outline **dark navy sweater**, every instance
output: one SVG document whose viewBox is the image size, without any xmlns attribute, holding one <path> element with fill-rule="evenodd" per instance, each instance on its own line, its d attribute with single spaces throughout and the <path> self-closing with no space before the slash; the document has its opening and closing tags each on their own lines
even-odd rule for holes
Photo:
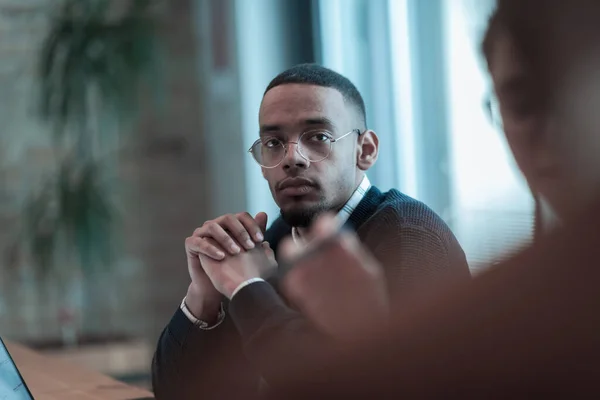
<svg viewBox="0 0 600 400">
<path fill-rule="evenodd" d="M 302 347 L 295 345 L 303 339 L 302 343 L 327 340 L 306 323 L 303 317 L 287 306 L 276 290 L 276 284 L 254 283 L 241 290 L 229 303 L 225 321 L 215 329 L 206 331 L 200 330 L 178 308 L 159 340 L 152 366 L 153 387 L 157 399 L 210 399 L 251 398 L 257 395 L 262 377 L 267 383 L 279 373 L 277 357 L 287 360 L 303 357 Z M 444 221 L 424 204 L 395 190 L 383 193 L 373 186 L 349 217 L 345 227 L 354 230 L 362 242 L 382 265 L 385 271 L 391 296 L 403 296 L 421 290 L 431 289 L 439 280 L 456 279 L 468 279 L 470 275 L 464 254 L 458 242 Z M 266 232 L 265 238 L 275 250 L 281 240 L 291 233 L 291 227 L 278 218 Z"/>
</svg>

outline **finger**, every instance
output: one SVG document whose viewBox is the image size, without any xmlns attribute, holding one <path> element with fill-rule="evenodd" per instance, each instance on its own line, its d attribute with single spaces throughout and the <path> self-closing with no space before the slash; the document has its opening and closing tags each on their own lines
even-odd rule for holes
<svg viewBox="0 0 600 400">
<path fill-rule="evenodd" d="M 198 255 L 201 254 L 219 261 L 225 258 L 225 252 L 219 247 L 218 243 L 210 241 L 206 238 L 195 237 L 191 237 L 186 240 L 186 247 L 188 259 L 198 259 Z"/>
<path fill-rule="evenodd" d="M 230 215 L 223 219 L 221 223 L 224 228 L 229 232 L 231 236 L 247 250 L 253 249 L 256 246 L 250 235 L 249 231 L 244 224 L 241 222 L 239 217 L 235 215 Z M 247 222 L 250 226 L 250 231 L 256 231 L 260 229 L 257 227 L 251 227 L 257 224 L 253 221 L 251 222 Z"/>
<path fill-rule="evenodd" d="M 197 251 L 191 249 L 192 245 L 193 247 L 192 241 L 196 238 L 192 237 L 188 237 L 185 241 L 186 255 L 189 274 L 193 282 L 196 275 L 202 270 Z"/>
<path fill-rule="evenodd" d="M 261 243 L 261 245 L 265 252 L 268 258 L 274 259 L 274 252 L 271 248 L 269 243 L 265 241 Z"/>
<path fill-rule="evenodd" d="M 326 239 L 330 237 L 336 233 L 340 228 L 339 220 L 332 214 L 328 213 L 321 216 L 316 220 L 311 229 L 310 235 L 312 240 L 321 240 Z"/>
<path fill-rule="evenodd" d="M 383 271 L 379 264 L 371 253 L 358 239 L 355 234 L 352 234 L 348 232 L 345 232 L 340 235 L 340 249 L 346 252 L 350 256 L 355 258 L 364 270 L 376 275 L 382 274 Z"/>
<path fill-rule="evenodd" d="M 320 268 L 316 268 L 311 264 L 304 264 L 300 265 L 296 265 L 282 278 L 281 285 L 282 292 L 287 300 L 291 302 L 296 308 L 304 312 L 308 309 L 311 303 L 318 302 L 319 295 L 327 295 L 324 293 L 319 293 L 319 285 L 321 282 L 320 277 L 324 271 Z"/>
<path fill-rule="evenodd" d="M 316 255 L 332 244 L 339 240 L 339 220 L 332 216 L 325 216 L 319 218 L 315 223 L 309 235 L 311 235 L 310 242 L 306 245 L 300 245 L 294 241 L 290 236 L 282 241 L 279 248 L 282 259 L 286 262 L 293 262 L 299 258 L 306 256 Z M 316 232 L 316 237 L 312 236 Z"/>
<path fill-rule="evenodd" d="M 265 241 L 264 240 L 261 244 L 262 248 L 266 251 L 271 251 L 272 253 L 272 250 L 269 243 Z"/>
<path fill-rule="evenodd" d="M 217 242 L 221 247 L 233 255 L 239 254 L 241 252 L 241 248 L 219 223 L 211 222 L 203 227 L 200 235 L 203 238 L 211 238 Z"/>
<path fill-rule="evenodd" d="M 268 219 L 268 215 L 264 212 L 258 212 L 254 218 L 263 233 L 266 232 Z"/>
<path fill-rule="evenodd" d="M 300 256 L 302 252 L 302 248 L 296 244 L 292 237 L 288 237 L 283 239 L 279 245 L 278 249 L 282 260 L 289 261 L 293 260 Z"/>
<path fill-rule="evenodd" d="M 236 215 L 239 220 L 256 243 L 261 243 L 264 239 L 263 233 L 261 227 L 255 219 L 248 213 L 241 213 Z"/>
</svg>

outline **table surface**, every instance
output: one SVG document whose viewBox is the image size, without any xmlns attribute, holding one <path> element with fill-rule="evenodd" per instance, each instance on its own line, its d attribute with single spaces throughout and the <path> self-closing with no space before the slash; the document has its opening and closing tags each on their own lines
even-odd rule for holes
<svg viewBox="0 0 600 400">
<path fill-rule="evenodd" d="M 45 356 L 16 343 L 4 341 L 11 354 L 26 383 L 36 400 L 133 400 L 154 399 L 153 395 L 149 392 L 140 388 L 131 386 L 99 373 L 87 369 L 77 365 L 54 359 L 50 356 Z"/>
</svg>

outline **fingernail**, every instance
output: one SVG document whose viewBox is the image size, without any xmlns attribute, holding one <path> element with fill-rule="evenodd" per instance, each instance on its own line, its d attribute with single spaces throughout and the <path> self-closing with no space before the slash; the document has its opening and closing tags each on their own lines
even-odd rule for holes
<svg viewBox="0 0 600 400">
<path fill-rule="evenodd" d="M 231 245 L 230 250 L 231 248 L 232 252 L 236 253 L 236 254 L 240 252 L 241 250 L 238 246 L 234 244 L 235 245 Z"/>
<path fill-rule="evenodd" d="M 225 254 L 223 252 L 219 251 L 216 254 L 217 258 L 220 258 L 221 259 L 225 257 Z"/>
<path fill-rule="evenodd" d="M 252 240 L 248 239 L 246 242 L 247 246 L 250 248 L 254 248 L 255 246 L 254 242 Z"/>
<path fill-rule="evenodd" d="M 264 239 L 264 237 L 262 233 L 258 232 L 256 235 L 257 240 L 262 242 Z"/>
</svg>

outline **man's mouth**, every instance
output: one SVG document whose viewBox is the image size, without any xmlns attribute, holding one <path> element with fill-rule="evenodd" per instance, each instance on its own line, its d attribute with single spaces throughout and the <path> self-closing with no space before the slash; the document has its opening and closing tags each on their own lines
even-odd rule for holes
<svg viewBox="0 0 600 400">
<path fill-rule="evenodd" d="M 281 182 L 278 186 L 278 192 L 287 197 L 302 196 L 308 194 L 312 192 L 316 189 L 313 182 L 305 178 L 297 177 L 292 178 L 287 178 Z"/>
</svg>

